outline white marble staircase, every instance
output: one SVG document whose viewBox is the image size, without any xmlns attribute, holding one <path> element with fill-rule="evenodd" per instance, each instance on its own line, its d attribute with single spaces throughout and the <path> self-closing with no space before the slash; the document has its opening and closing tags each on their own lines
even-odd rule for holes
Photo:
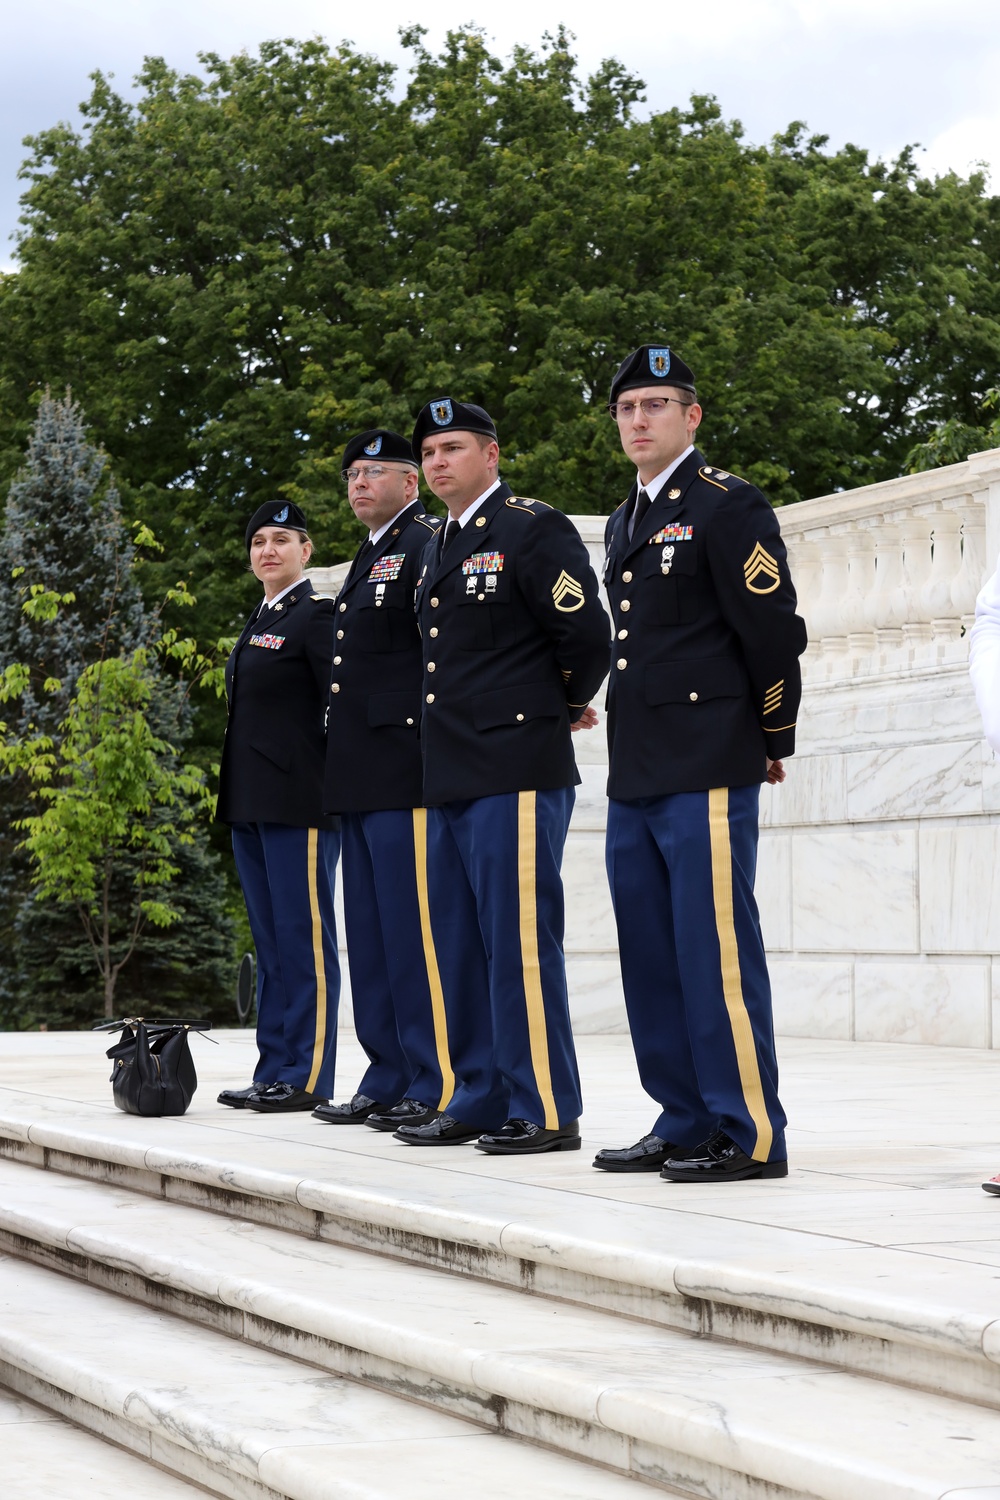
<svg viewBox="0 0 1000 1500">
<path fill-rule="evenodd" d="M 1000 1500 L 1000 1201 L 967 1192 L 954 1147 L 934 1159 L 935 1181 L 880 1182 L 892 1143 L 874 1141 L 855 1181 L 823 1182 L 822 1150 L 784 1183 L 675 1191 L 657 1180 L 600 1178 L 581 1160 L 488 1161 L 467 1150 L 411 1152 L 369 1130 L 334 1130 L 301 1117 L 279 1121 L 213 1111 L 209 1097 L 181 1121 L 143 1121 L 116 1115 L 94 1096 L 70 1100 L 64 1074 L 33 1090 L 25 1070 L 0 1102 L 0 1384 L 171 1473 L 221 1495 L 321 1500 L 429 1500 L 444 1488 L 488 1500 L 626 1500 L 645 1492 L 760 1500 Z M 604 1074 L 624 1078 L 619 1039 L 583 1039 Z M 941 1214 L 948 1212 L 953 1243 L 983 1246 L 962 1261 L 943 1253 Z M 815 1225 L 816 1190 L 834 1207 L 826 1234 Z M 849 1077 L 850 1050 L 831 1046 L 824 1057 Z M 912 1248 L 873 1233 L 880 1215 Z M 911 1177 L 927 1167 L 925 1147 L 910 1162 Z M 992 1058 L 976 1054 L 988 1088 Z M 12 1500 L 59 1491 L 9 1491 Z"/>
</svg>

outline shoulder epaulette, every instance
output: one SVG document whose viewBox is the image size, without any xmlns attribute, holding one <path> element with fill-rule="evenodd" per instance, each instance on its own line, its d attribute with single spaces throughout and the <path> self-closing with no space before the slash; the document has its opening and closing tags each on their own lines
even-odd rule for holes
<svg viewBox="0 0 1000 1500">
<path fill-rule="evenodd" d="M 442 523 L 440 518 L 432 516 L 423 513 L 415 516 L 412 519 L 433 531 L 437 531 L 440 527 Z"/>
<path fill-rule="evenodd" d="M 541 510 L 553 508 L 544 502 L 533 499 L 513 496 L 508 496 L 505 503 L 508 507 L 529 514 Z"/>
<path fill-rule="evenodd" d="M 699 476 L 707 482 L 727 492 L 740 486 L 749 485 L 749 481 L 725 471 L 711 466 L 703 466 L 699 471 Z"/>
</svg>

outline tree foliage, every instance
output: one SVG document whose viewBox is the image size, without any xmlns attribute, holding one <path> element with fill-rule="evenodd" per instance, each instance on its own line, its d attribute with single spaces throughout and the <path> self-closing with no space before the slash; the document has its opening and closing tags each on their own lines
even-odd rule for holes
<svg viewBox="0 0 1000 1500">
<path fill-rule="evenodd" d="M 852 145 L 836 152 L 797 122 L 765 146 L 749 146 L 712 97 L 643 112 L 643 84 L 611 60 L 583 81 L 564 32 L 498 59 L 475 27 L 454 32 L 434 55 L 417 27 L 404 34 L 408 74 L 342 43 L 276 41 L 232 60 L 206 54 L 199 77 L 148 58 L 133 102 L 95 73 L 81 131 L 55 126 L 30 142 L 18 271 L 0 282 L 0 465 L 16 465 L 34 399 L 46 384 L 72 384 L 115 463 L 130 513 L 145 519 L 168 545 L 155 588 L 180 569 L 200 598 L 196 634 L 211 639 L 233 628 L 249 600 L 241 541 L 244 518 L 267 496 L 293 497 L 308 510 L 322 563 L 353 551 L 356 528 L 337 476 L 346 437 L 376 422 L 406 430 L 422 402 L 445 391 L 485 403 L 500 423 L 504 473 L 517 487 L 570 511 L 608 511 L 629 481 L 604 404 L 615 362 L 639 341 L 664 338 L 696 368 L 706 411 L 702 446 L 780 503 L 899 474 L 911 449 L 947 419 L 985 426 L 979 402 L 1000 374 L 1000 205 L 980 177 L 922 179 L 910 151 L 887 163 Z M 202 714 L 203 760 L 221 736 L 221 721 Z"/>
<path fill-rule="evenodd" d="M 0 1021 L 7 1025 L 86 1023 L 119 987 L 129 998 L 155 1004 L 168 994 L 220 995 L 225 985 L 228 930 L 225 886 L 195 812 L 208 798 L 203 773 L 181 765 L 178 750 L 190 733 L 189 686 L 219 674 L 191 640 L 144 604 L 138 584 L 139 548 L 156 547 L 147 527 L 136 525 L 134 541 L 123 523 L 106 457 L 89 442 L 78 405 L 45 394 L 31 433 L 26 464 L 11 487 L 0 546 L 0 695 L 3 705 L 0 744 L 0 928 L 4 959 L 0 971 Z M 172 608 L 194 603 L 182 584 L 167 593 Z M 153 933 L 185 915 L 184 937 Z"/>
</svg>

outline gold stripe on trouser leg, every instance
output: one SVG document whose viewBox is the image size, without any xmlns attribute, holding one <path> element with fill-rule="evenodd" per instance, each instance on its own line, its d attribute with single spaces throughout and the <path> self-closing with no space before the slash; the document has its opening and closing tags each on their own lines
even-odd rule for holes
<svg viewBox="0 0 1000 1500">
<path fill-rule="evenodd" d="M 723 993 L 732 1031 L 744 1101 L 758 1135 L 752 1155 L 755 1160 L 767 1161 L 773 1140 L 773 1130 L 765 1105 L 754 1036 L 743 993 L 734 915 L 731 845 L 728 815 L 728 787 L 708 791 L 709 822 L 713 888 L 716 923 L 720 949 Z"/>
<path fill-rule="evenodd" d="M 436 1053 L 442 1080 L 442 1091 L 437 1108 L 443 1111 L 454 1093 L 454 1075 L 450 1060 L 445 1005 L 430 917 L 427 869 L 427 809 L 413 809 L 413 825 L 416 883 L 425 965 L 431 1002 L 432 1018 Z"/>
<path fill-rule="evenodd" d="M 538 950 L 536 892 L 536 795 L 534 791 L 518 793 L 518 862 L 519 918 L 522 968 L 530 1049 L 535 1081 L 544 1112 L 544 1128 L 557 1130 L 559 1122 L 552 1088 L 545 1013 Z"/>
<path fill-rule="evenodd" d="M 322 924 L 319 904 L 317 878 L 318 830 L 311 827 L 308 831 L 307 871 L 314 965 L 316 981 L 316 1027 L 312 1066 L 306 1087 L 308 1092 L 314 1092 L 322 1063 L 326 1034 L 327 989 Z"/>
</svg>

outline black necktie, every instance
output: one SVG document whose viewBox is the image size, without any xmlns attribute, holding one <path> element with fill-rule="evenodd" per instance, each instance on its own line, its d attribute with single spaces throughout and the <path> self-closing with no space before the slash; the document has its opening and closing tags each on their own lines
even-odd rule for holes
<svg viewBox="0 0 1000 1500">
<path fill-rule="evenodd" d="M 652 503 L 645 489 L 640 489 L 637 494 L 629 527 L 629 538 L 633 538 L 636 531 L 643 521 Z"/>
<path fill-rule="evenodd" d="M 456 536 L 458 536 L 461 530 L 460 524 L 456 519 L 450 518 L 447 522 L 443 532 L 442 551 L 442 557 L 444 556 Z"/>
</svg>

